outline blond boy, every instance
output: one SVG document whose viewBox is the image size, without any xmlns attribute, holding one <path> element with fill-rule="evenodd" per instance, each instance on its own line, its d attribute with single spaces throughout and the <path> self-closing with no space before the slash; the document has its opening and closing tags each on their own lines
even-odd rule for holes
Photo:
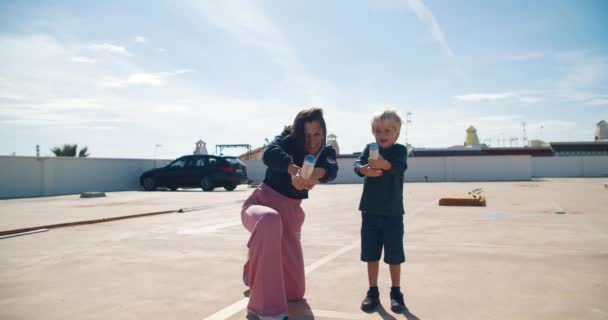
<svg viewBox="0 0 608 320">
<path fill-rule="evenodd" d="M 390 294 L 391 304 L 391 310 L 398 313 L 402 313 L 407 311 L 400 288 L 401 265 L 405 260 L 403 243 L 404 231 L 403 214 L 404 216 L 403 193 L 404 173 L 407 167 L 407 147 L 397 143 L 401 126 L 401 119 L 395 110 L 388 109 L 374 115 L 371 124 L 374 137 L 379 149 L 379 156 L 377 160 L 370 158 L 370 144 L 367 145 L 354 165 L 355 172 L 364 179 L 364 185 L 359 207 L 362 216 L 361 239 L 361 260 L 367 263 L 369 289 L 361 305 L 362 310 L 368 312 L 374 311 L 380 303 L 378 285 L 379 261 L 384 248 L 384 262 L 389 265 L 392 286 Z"/>
</svg>

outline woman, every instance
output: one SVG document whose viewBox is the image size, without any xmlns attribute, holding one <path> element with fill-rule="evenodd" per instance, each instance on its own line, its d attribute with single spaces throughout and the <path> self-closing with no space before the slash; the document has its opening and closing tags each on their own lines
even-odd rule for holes
<svg viewBox="0 0 608 320">
<path fill-rule="evenodd" d="M 308 191 L 314 187 L 317 181 L 326 182 L 335 179 L 338 170 L 335 149 L 325 146 L 327 132 L 322 109 L 313 108 L 299 112 L 292 125 L 288 127 L 267 146 L 263 158 L 264 163 L 268 168 L 263 182 L 245 202 L 241 213 L 243 225 L 251 234 L 248 243 L 248 260 L 244 267 L 243 278 L 246 285 L 250 287 L 248 310 L 263 319 L 282 320 L 287 319 L 287 301 L 303 299 L 305 289 L 304 265 L 300 237 L 301 228 L 304 221 L 304 212 L 300 205 L 302 199 L 308 198 Z M 306 179 L 300 175 L 303 159 L 308 154 L 315 155 L 317 160 L 311 177 Z"/>
</svg>

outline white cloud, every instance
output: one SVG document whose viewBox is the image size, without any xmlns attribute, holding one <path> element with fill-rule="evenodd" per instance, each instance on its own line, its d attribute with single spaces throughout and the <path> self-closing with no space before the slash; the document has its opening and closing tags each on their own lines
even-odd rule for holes
<svg viewBox="0 0 608 320">
<path fill-rule="evenodd" d="M 546 57 L 546 54 L 541 52 L 530 52 L 526 53 L 516 54 L 509 55 L 504 57 L 504 60 L 521 62 L 522 61 L 527 61 L 540 59 Z"/>
<path fill-rule="evenodd" d="M 453 96 L 456 100 L 468 102 L 479 102 L 494 101 L 509 98 L 514 96 L 514 94 L 510 92 L 503 93 L 474 93 L 463 95 Z"/>
<path fill-rule="evenodd" d="M 73 56 L 69 58 L 70 61 L 82 63 L 95 63 L 96 61 L 97 60 L 84 56 Z"/>
<path fill-rule="evenodd" d="M 141 43 L 146 43 L 147 41 L 148 40 L 144 37 L 139 35 L 134 38 L 135 43 L 136 42 Z"/>
<path fill-rule="evenodd" d="M 101 87 L 114 88 L 125 88 L 132 85 L 147 86 L 166 86 L 168 82 L 168 78 L 177 75 L 183 74 L 189 72 L 193 72 L 190 70 L 184 69 L 180 69 L 172 72 L 151 72 L 130 73 L 127 77 L 123 79 L 110 77 L 103 78 L 99 83 Z"/>
<path fill-rule="evenodd" d="M 608 107 L 608 96 L 596 96 L 598 97 L 593 97 L 589 99 L 586 103 L 586 104 L 596 106 L 607 105 Z"/>
<path fill-rule="evenodd" d="M 448 56 L 453 57 L 454 55 L 448 44 L 444 34 L 437 20 L 430 9 L 424 4 L 423 0 L 405 0 L 410 8 L 414 11 L 420 21 L 426 25 L 430 30 L 433 37 L 439 44 L 442 49 Z"/>
<path fill-rule="evenodd" d="M 332 104 L 331 93 L 336 90 L 332 83 L 326 80 L 317 78 L 308 72 L 284 33 L 273 23 L 262 9 L 252 1 L 227 0 L 223 1 L 191 1 L 189 5 L 212 25 L 229 34 L 241 43 L 259 48 L 265 51 L 275 63 L 279 65 L 285 73 L 285 79 L 299 89 L 298 93 L 304 93 L 308 104 L 321 105 Z"/>
<path fill-rule="evenodd" d="M 101 44 L 93 44 L 89 45 L 88 49 L 95 51 L 99 51 L 126 56 L 130 56 L 130 54 L 126 48 L 121 46 L 105 43 Z"/>
<path fill-rule="evenodd" d="M 474 93 L 462 95 L 453 96 L 453 100 L 454 99 L 461 102 L 471 102 L 475 103 L 480 102 L 495 102 L 501 100 L 505 100 L 509 99 L 517 101 L 521 103 L 527 104 L 531 104 L 536 103 L 544 99 L 539 96 L 534 96 L 526 95 L 518 93 L 510 92 L 499 92 L 497 93 Z"/>
</svg>

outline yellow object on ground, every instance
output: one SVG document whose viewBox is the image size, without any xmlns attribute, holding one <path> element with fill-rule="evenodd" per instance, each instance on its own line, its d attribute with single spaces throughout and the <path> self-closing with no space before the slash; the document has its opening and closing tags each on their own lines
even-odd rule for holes
<svg viewBox="0 0 608 320">
<path fill-rule="evenodd" d="M 475 189 L 470 192 L 466 194 L 460 195 L 451 195 L 445 196 L 439 199 L 439 205 L 442 206 L 486 206 L 486 199 L 484 195 L 482 195 L 482 189 Z"/>
</svg>

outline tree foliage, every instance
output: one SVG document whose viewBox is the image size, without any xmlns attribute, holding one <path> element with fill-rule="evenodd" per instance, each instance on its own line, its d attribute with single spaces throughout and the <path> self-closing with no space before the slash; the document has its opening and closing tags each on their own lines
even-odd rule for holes
<svg viewBox="0 0 608 320">
<path fill-rule="evenodd" d="M 77 152 L 78 147 L 77 144 L 64 144 L 63 146 L 59 147 L 54 147 L 50 149 L 53 154 L 58 157 L 76 157 L 78 153 L 78 157 L 87 157 L 91 154 L 88 153 L 88 147 L 81 148 L 79 152 Z"/>
</svg>

